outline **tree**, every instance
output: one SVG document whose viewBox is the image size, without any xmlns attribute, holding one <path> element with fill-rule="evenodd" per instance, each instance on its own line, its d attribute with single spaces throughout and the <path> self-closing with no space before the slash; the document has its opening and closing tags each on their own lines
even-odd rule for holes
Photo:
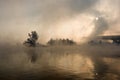
<svg viewBox="0 0 120 80">
<path fill-rule="evenodd" d="M 27 46 L 34 47 L 36 46 L 36 43 L 38 39 L 38 35 L 36 31 L 32 31 L 31 33 L 28 33 L 29 38 L 27 38 L 26 42 L 25 40 L 23 44 Z"/>
</svg>

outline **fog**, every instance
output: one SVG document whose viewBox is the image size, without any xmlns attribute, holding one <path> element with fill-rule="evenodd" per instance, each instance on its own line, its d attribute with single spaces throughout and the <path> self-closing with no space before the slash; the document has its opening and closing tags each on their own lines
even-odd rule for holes
<svg viewBox="0 0 120 80">
<path fill-rule="evenodd" d="M 1 64 L 0 65 L 1 71 L 5 72 L 10 70 L 21 71 L 32 71 L 34 74 L 34 71 L 47 69 L 52 68 L 58 69 L 57 73 L 59 73 L 59 69 L 61 70 L 62 69 L 64 74 L 66 72 L 71 73 L 72 72 L 75 74 L 79 73 L 79 68 L 81 68 L 86 67 L 83 70 L 87 71 L 86 68 L 89 68 L 88 72 L 91 74 L 91 71 L 96 79 L 97 78 L 107 76 L 111 77 L 110 75 L 114 78 L 114 74 L 119 80 L 120 71 L 119 73 L 120 69 L 115 65 L 120 66 L 119 61 L 119 47 L 118 45 L 110 44 L 90 45 L 87 41 L 92 39 L 99 35 L 119 35 L 120 33 L 119 27 L 120 25 L 119 20 L 120 22 L 120 9 L 119 11 L 120 4 L 119 6 L 120 2 L 119 0 L 104 0 L 106 1 L 100 0 L 43 0 L 0 0 L 0 56 L 0 60 Z M 23 43 L 27 38 L 27 34 L 34 30 L 38 32 L 39 38 L 38 43 L 47 45 L 46 44 L 47 41 L 52 38 L 55 39 L 64 38 L 68 38 L 78 42 L 76 43 L 80 45 L 70 46 L 41 46 L 33 48 L 24 46 Z M 107 72 L 111 71 L 111 72 L 108 76 Z M 81 63 L 85 64 L 87 65 L 82 65 Z M 85 42 L 82 44 L 80 43 Z M 70 72 L 69 71 L 70 68 Z"/>
<path fill-rule="evenodd" d="M 116 34 L 119 34 L 119 15 L 120 11 L 119 10 L 119 0 L 115 0 L 113 4 L 113 2 L 112 0 L 108 0 L 104 1 L 100 0 L 54 0 L 29 0 L 30 1 L 26 0 L 10 0 L 5 1 L 1 0 L 0 3 L 0 9 L 1 13 L 0 18 L 0 33 L 1 39 L 4 41 L 6 39 L 13 41 L 13 40 L 17 42 L 17 41 L 22 42 L 26 38 L 26 34 L 31 31 L 33 30 L 37 30 L 38 34 L 39 32 L 40 37 L 39 41 L 43 43 L 47 42 L 50 38 L 68 38 L 75 39 L 75 41 L 80 42 L 80 39 L 83 37 L 87 37 L 94 32 L 94 28 L 100 35 L 101 34 L 107 35 L 112 34 L 112 35 Z M 98 21 L 94 21 L 98 18 L 100 18 L 100 20 Z M 97 28 L 102 29 L 99 31 L 96 30 Z M 99 35 L 96 33 L 92 35 Z M 103 28 L 104 31 L 102 31 Z M 102 27 L 99 26 L 101 25 Z"/>
</svg>

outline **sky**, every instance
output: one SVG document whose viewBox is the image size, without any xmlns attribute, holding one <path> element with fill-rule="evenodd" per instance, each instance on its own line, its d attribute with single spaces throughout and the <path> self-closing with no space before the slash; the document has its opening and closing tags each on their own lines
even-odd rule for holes
<svg viewBox="0 0 120 80">
<path fill-rule="evenodd" d="M 120 8 L 120 0 L 0 0 L 0 41 L 4 41 L 23 42 L 28 36 L 26 35 L 30 32 L 34 30 L 36 30 L 39 35 L 39 42 L 44 43 L 45 43 L 51 38 L 55 38 L 53 39 L 60 38 L 69 38 L 79 42 L 85 37 L 92 37 L 98 35 L 119 35 L 120 33 Z"/>
</svg>

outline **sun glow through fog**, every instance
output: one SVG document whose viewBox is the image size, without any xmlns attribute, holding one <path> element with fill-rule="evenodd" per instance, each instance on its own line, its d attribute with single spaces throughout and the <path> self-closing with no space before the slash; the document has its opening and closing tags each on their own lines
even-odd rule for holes
<svg viewBox="0 0 120 80">
<path fill-rule="evenodd" d="M 81 43 L 82 42 L 86 41 L 85 40 L 85 38 L 86 38 L 91 34 L 94 27 L 93 20 L 94 19 L 90 17 L 92 16 L 80 15 L 79 16 L 75 16 L 77 17 L 71 19 L 64 22 L 65 21 L 61 22 L 58 26 L 59 26 L 59 29 L 55 30 L 57 31 L 55 32 L 58 33 L 53 35 L 57 38 L 69 38 Z M 79 40 L 83 39 L 82 40 L 82 41 Z"/>
</svg>

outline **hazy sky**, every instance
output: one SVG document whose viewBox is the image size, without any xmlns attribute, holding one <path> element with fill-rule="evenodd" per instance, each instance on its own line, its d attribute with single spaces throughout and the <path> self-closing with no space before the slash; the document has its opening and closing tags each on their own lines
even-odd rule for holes
<svg viewBox="0 0 120 80">
<path fill-rule="evenodd" d="M 1 40 L 7 39 L 8 40 L 18 41 L 22 40 L 23 41 L 26 39 L 27 35 L 27 33 L 33 30 L 35 30 L 38 32 L 39 36 L 39 41 L 44 42 L 45 42 L 51 38 L 69 38 L 79 42 L 80 39 L 85 36 L 92 35 L 98 35 L 103 33 L 106 34 L 120 34 L 120 9 L 120 0 L 0 0 L 0 34 Z"/>
</svg>

